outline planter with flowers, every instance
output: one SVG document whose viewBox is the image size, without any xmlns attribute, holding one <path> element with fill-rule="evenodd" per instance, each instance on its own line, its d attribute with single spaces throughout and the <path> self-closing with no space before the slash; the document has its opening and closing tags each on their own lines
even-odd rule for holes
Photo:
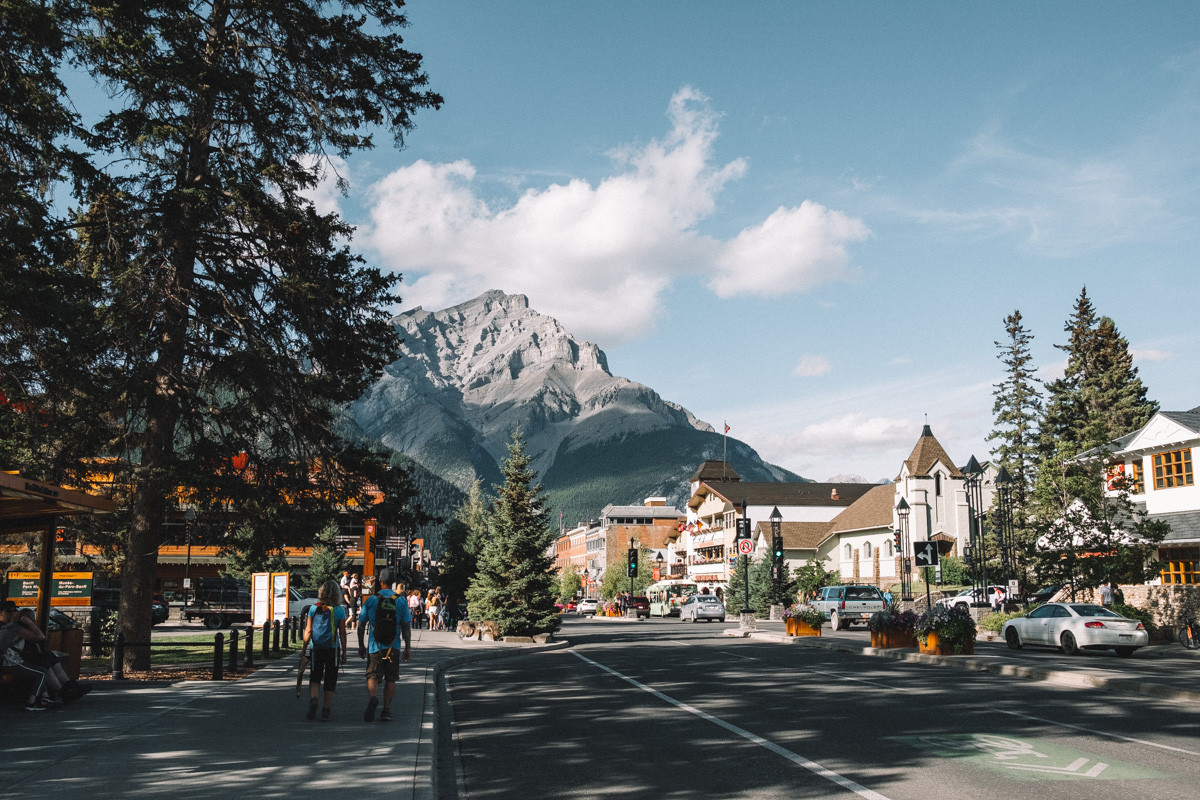
<svg viewBox="0 0 1200 800">
<path fill-rule="evenodd" d="M 935 605 L 928 611 L 918 617 L 915 630 L 921 653 L 937 655 L 969 655 L 974 653 L 974 644 L 976 632 L 976 624 L 966 607 L 958 605 L 951 608 Z"/>
<path fill-rule="evenodd" d="M 820 636 L 824 618 L 820 611 L 808 604 L 794 604 L 784 612 L 785 629 L 788 636 Z"/>
<path fill-rule="evenodd" d="M 868 626 L 871 632 L 871 646 L 879 649 L 902 648 L 917 648 L 916 628 L 918 617 L 913 611 L 897 611 L 894 607 L 890 606 L 876 613 L 868 619 Z"/>
</svg>

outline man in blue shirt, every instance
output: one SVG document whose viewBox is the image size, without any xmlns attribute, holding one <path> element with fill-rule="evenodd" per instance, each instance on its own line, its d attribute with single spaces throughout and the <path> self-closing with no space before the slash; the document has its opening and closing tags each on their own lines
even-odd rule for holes
<svg viewBox="0 0 1200 800">
<path fill-rule="evenodd" d="M 378 590 L 368 598 L 362 607 L 357 628 L 359 657 L 368 659 L 366 675 L 369 700 L 364 716 L 366 722 L 373 722 L 378 704 L 377 692 L 380 681 L 385 682 L 384 705 L 380 718 L 381 722 L 391 721 L 393 717 L 390 710 L 398 677 L 400 659 L 407 663 L 410 657 L 412 616 L 403 597 L 399 597 L 393 589 L 395 578 L 392 569 L 384 568 L 378 573 Z M 371 628 L 369 642 L 363 642 L 367 628 Z"/>
</svg>

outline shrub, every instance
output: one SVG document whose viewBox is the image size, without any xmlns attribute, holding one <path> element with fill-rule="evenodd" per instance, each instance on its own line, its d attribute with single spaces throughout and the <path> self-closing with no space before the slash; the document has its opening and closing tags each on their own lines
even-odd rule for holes
<svg viewBox="0 0 1200 800">
<path fill-rule="evenodd" d="M 1008 613 L 995 613 L 987 616 L 979 622 L 979 628 L 986 631 L 999 632 L 1005 623 L 1013 619 L 1026 616 L 1029 612 L 1042 604 L 1038 604 L 1019 611 Z"/>
</svg>

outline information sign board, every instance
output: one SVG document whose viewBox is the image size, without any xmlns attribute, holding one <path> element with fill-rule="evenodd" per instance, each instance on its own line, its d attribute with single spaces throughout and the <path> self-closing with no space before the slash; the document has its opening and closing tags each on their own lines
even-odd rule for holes
<svg viewBox="0 0 1200 800">
<path fill-rule="evenodd" d="M 51 584 L 51 605 L 56 607 L 71 606 L 90 606 L 93 583 L 93 572 L 53 572 Z M 8 572 L 8 598 L 12 600 L 19 606 L 36 606 L 40 581 L 40 574 L 35 572 Z"/>
</svg>

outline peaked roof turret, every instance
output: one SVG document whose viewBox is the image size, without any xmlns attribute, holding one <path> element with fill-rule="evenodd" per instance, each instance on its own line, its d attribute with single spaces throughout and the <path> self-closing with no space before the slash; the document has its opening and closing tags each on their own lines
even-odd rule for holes
<svg viewBox="0 0 1200 800">
<path fill-rule="evenodd" d="M 708 482 L 721 481 L 740 481 L 740 476 L 727 461 L 715 460 L 708 460 L 703 463 L 692 477 L 690 482 L 697 482 L 704 481 Z"/>
<path fill-rule="evenodd" d="M 911 454 L 905 462 L 908 468 L 909 474 L 914 477 L 927 477 L 935 464 L 940 461 L 945 465 L 951 477 L 962 477 L 961 472 L 932 433 L 930 426 L 926 424 L 923 428 L 922 433 Z"/>
</svg>

